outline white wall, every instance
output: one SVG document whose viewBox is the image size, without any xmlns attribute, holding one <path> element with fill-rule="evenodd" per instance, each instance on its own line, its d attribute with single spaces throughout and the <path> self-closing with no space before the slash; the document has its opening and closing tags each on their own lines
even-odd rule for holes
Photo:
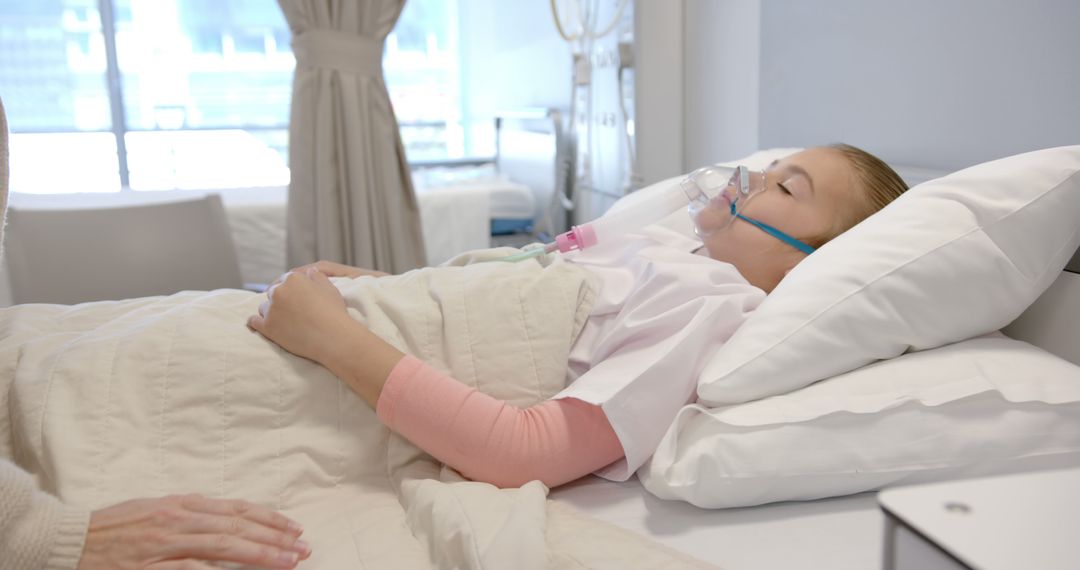
<svg viewBox="0 0 1080 570">
<path fill-rule="evenodd" d="M 493 117 L 497 111 L 527 107 L 553 107 L 565 109 L 569 106 L 571 83 L 571 49 L 556 32 L 548 1 L 510 2 L 494 0 L 459 0 L 460 18 L 459 41 L 463 65 L 463 100 L 469 113 L 476 117 Z"/>
<path fill-rule="evenodd" d="M 635 7 L 635 123 L 638 171 L 646 185 L 685 172 L 683 145 L 684 129 L 683 95 L 684 91 L 683 62 L 683 0 L 637 0 Z"/>
<path fill-rule="evenodd" d="M 759 66 L 761 38 L 761 0 L 686 0 L 684 17 L 686 49 L 684 63 L 686 90 L 684 98 L 685 125 L 683 171 L 689 171 L 701 166 L 748 155 L 759 148 Z"/>
<path fill-rule="evenodd" d="M 860 145 L 894 163 L 950 170 L 1023 151 L 1080 142 L 1080 3 L 1072 0 L 909 0 L 902 2 L 882 0 L 767 0 L 761 4 L 760 143 L 763 147 L 802 146 L 839 141 Z"/>
<path fill-rule="evenodd" d="M 637 0 L 636 50 L 637 76 L 637 142 L 639 170 L 646 184 L 687 172 L 699 166 L 744 156 L 759 148 L 759 84 L 761 0 Z"/>
<path fill-rule="evenodd" d="M 706 162 L 738 157 L 757 147 L 806 146 L 841 141 L 862 146 L 895 164 L 950 170 L 1037 148 L 1080 143 L 1080 2 L 1069 0 L 905 0 L 682 0 L 662 9 L 658 0 L 639 0 L 656 10 L 685 11 L 681 31 L 671 32 L 670 41 L 681 44 L 685 82 L 682 149 L 684 171 Z M 736 84 L 741 77 L 752 85 Z"/>
</svg>

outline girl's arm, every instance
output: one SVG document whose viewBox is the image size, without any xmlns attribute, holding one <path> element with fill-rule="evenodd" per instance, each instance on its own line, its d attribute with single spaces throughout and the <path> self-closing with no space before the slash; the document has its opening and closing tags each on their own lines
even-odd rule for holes
<svg viewBox="0 0 1080 570">
<path fill-rule="evenodd" d="M 621 444 L 601 408 L 575 399 L 549 400 L 522 410 L 467 386 L 411 356 L 404 356 L 394 368 L 386 382 L 376 408 L 379 418 L 391 429 L 472 480 L 488 482 L 501 487 L 516 487 L 532 480 L 539 480 L 551 488 L 589 474 L 623 457 Z"/>
<path fill-rule="evenodd" d="M 271 289 L 257 316 L 250 317 L 248 325 L 292 353 L 321 363 L 372 406 L 387 426 L 469 478 L 502 486 L 517 486 L 537 478 L 550 487 L 571 481 L 610 464 L 623 456 L 622 447 L 601 408 L 574 399 L 552 400 L 522 410 L 466 386 L 398 350 L 349 317 L 339 292 L 323 274 L 314 270 L 294 274 Z"/>
</svg>

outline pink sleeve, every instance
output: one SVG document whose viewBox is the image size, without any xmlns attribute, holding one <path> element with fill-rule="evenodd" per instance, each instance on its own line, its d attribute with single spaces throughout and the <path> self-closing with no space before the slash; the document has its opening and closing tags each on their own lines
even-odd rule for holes
<svg viewBox="0 0 1080 570">
<path fill-rule="evenodd" d="M 623 457 L 622 447 L 601 408 L 575 399 L 549 400 L 522 410 L 465 385 L 411 356 L 405 356 L 393 369 L 384 386 L 377 403 L 376 413 L 384 424 L 433 456 L 473 480 L 491 483 L 500 487 L 515 487 L 537 478 L 551 488 L 573 480 L 601 468 Z"/>
</svg>

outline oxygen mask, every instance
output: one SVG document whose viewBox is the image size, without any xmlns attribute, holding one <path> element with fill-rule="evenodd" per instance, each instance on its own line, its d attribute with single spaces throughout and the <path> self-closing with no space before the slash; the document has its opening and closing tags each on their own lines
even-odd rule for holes
<svg viewBox="0 0 1080 570">
<path fill-rule="evenodd" d="M 765 175 L 763 171 L 753 171 L 741 165 L 733 169 L 725 167 L 708 166 L 697 169 L 685 178 L 680 185 L 688 200 L 687 210 L 694 223 L 696 235 L 703 238 L 727 228 L 736 220 L 749 202 L 765 188 Z"/>
</svg>

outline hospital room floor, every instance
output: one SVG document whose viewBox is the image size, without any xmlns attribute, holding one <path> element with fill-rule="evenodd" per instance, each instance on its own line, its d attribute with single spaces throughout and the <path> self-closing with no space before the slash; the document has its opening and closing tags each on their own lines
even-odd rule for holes
<svg viewBox="0 0 1080 570">
<path fill-rule="evenodd" d="M 748 508 L 711 510 L 698 508 L 687 503 L 661 500 L 646 492 L 635 478 L 625 483 L 614 483 L 594 477 L 589 477 L 554 490 L 550 497 L 599 519 L 641 534 L 680 551 L 728 570 L 774 570 L 796 568 L 818 568 L 834 570 L 867 570 L 881 567 L 884 520 L 874 493 L 814 501 L 779 503 Z"/>
</svg>

